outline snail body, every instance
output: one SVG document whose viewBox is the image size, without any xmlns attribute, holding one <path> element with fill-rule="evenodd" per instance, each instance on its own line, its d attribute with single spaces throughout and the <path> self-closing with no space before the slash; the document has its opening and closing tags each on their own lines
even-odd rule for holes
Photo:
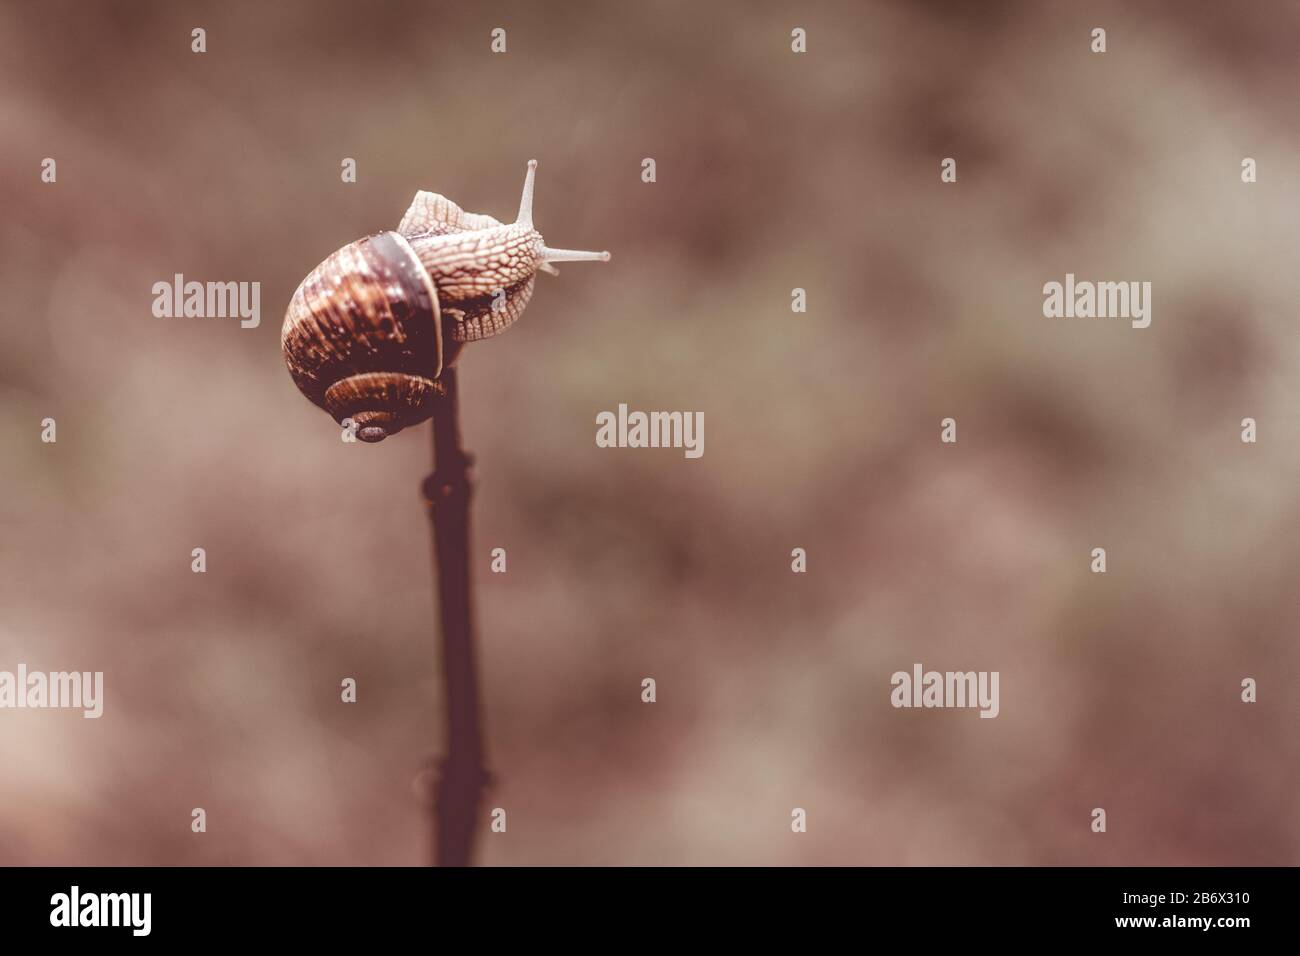
<svg viewBox="0 0 1300 956">
<path fill-rule="evenodd" d="M 532 208 L 536 161 L 529 162 L 517 219 L 512 224 L 463 210 L 442 195 L 419 191 L 397 229 L 356 240 L 331 254 L 302 281 L 290 302 L 281 334 L 282 352 L 291 375 L 301 392 L 341 424 L 350 417 L 361 440 L 373 443 L 430 417 L 442 369 L 454 362 L 464 344 L 500 334 L 517 321 L 532 296 L 537 271 L 555 272 L 554 261 L 609 260 L 609 253 L 550 249 L 532 223 Z"/>
</svg>

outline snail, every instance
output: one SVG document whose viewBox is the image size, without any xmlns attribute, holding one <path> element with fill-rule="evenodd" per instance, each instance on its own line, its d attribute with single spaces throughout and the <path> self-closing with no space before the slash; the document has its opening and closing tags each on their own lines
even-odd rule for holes
<svg viewBox="0 0 1300 956">
<path fill-rule="evenodd" d="M 464 344 L 500 334 L 517 321 L 532 296 L 536 271 L 556 273 L 554 262 L 591 260 L 608 261 L 611 254 L 549 248 L 534 226 L 532 216 L 536 159 L 528 163 L 517 219 L 506 225 L 490 216 L 466 212 L 442 195 L 419 190 L 396 230 L 361 238 L 334 252 L 309 273 L 293 294 L 282 329 L 281 344 L 285 362 L 299 391 L 341 423 L 350 418 L 361 441 L 373 443 L 430 417 L 442 369 L 454 362 Z"/>
</svg>

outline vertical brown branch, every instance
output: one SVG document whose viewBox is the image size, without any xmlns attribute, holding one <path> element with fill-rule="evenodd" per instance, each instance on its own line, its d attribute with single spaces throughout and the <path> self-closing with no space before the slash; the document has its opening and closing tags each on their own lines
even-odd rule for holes
<svg viewBox="0 0 1300 956">
<path fill-rule="evenodd" d="M 446 721 L 446 754 L 441 763 L 435 798 L 435 859 L 438 866 L 465 866 L 471 863 L 475 833 L 479 823 L 479 801 L 488 776 L 483 766 L 483 746 L 474 641 L 469 544 L 469 521 L 472 459 L 461 446 L 456 369 L 444 369 L 441 380 L 446 392 L 435 400 L 432 427 L 434 470 L 422 485 L 433 533 L 437 597 L 439 604 Z"/>
</svg>

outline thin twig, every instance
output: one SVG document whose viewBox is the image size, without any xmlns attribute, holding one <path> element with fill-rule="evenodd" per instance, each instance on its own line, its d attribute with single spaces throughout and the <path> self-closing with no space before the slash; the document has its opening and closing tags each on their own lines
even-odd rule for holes
<svg viewBox="0 0 1300 956">
<path fill-rule="evenodd" d="M 435 399 L 432 432 L 435 469 L 422 484 L 433 535 L 446 709 L 446 755 L 442 760 L 435 798 L 435 859 L 438 866 L 463 866 L 471 864 L 474 840 L 479 824 L 479 801 L 488 776 L 483 764 L 483 743 L 475 655 L 469 544 L 472 457 L 461 447 L 456 369 L 448 367 L 440 376 L 446 392 Z"/>
</svg>

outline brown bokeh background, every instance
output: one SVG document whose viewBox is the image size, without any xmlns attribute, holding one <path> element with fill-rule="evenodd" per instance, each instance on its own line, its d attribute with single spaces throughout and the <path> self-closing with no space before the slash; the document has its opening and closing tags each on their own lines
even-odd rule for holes
<svg viewBox="0 0 1300 956">
<path fill-rule="evenodd" d="M 460 361 L 467 441 L 479 460 L 474 539 L 490 759 L 510 830 L 482 839 L 485 864 L 1280 864 L 1297 862 L 1299 461 L 1296 219 L 1300 200 L 1296 5 L 1175 3 L 513 4 L 58 4 L 0 6 L 0 669 L 104 670 L 106 714 L 0 711 L 0 864 L 419 864 L 430 856 L 420 770 L 441 746 L 428 534 L 417 490 L 430 456 L 424 427 L 375 446 L 341 444 L 334 424 L 296 392 L 278 355 L 279 320 L 297 282 L 336 246 L 395 224 L 417 188 L 443 192 L 468 209 L 511 218 L 527 158 L 539 158 L 536 221 L 552 245 L 613 250 L 612 263 L 562 266 L 507 336 L 470 347 Z M 1001 717 L 890 708 L 889 675 L 913 664 L 1001 672 Z M 595 413 L 618 406 L 705 412 L 705 456 L 595 448 Z M 1043 319 L 1041 285 L 1064 277 L 1153 282 L 1153 323 Z M 152 283 L 186 279 L 262 282 L 262 324 L 152 317 Z M 487 574 L 489 549 L 508 550 L 509 574 Z M 1108 548 L 1109 574 L 1088 573 L 1090 549 Z M 1091 27 L 1108 28 L 1109 53 L 1089 53 Z M 958 158 L 958 184 L 938 182 L 942 157 Z M 939 444 L 942 417 L 958 419 L 959 443 Z M 1243 416 L 1259 420 L 1258 445 L 1238 440 Z M 1259 680 L 1259 703 L 1239 702 L 1242 677 Z M 1241 157 L 1259 161 L 1259 183 L 1240 183 Z M 794 546 L 809 550 L 809 574 L 789 572 Z M 808 29 L 809 53 L 789 52 L 792 27 Z M 508 29 L 508 54 L 488 52 L 494 26 Z M 358 678 L 359 703 L 339 702 L 344 676 Z M 190 808 L 207 809 L 208 833 L 190 833 Z M 57 445 L 38 440 L 43 417 L 58 419 Z M 657 678 L 658 703 L 640 703 L 642 677 Z M 43 157 L 58 160 L 58 184 L 38 180 Z M 808 289 L 808 314 L 789 311 L 794 286 Z M 808 834 L 789 832 L 794 806 L 808 810 Z M 1095 806 L 1108 809 L 1109 833 L 1089 832 Z M 207 29 L 208 53 L 190 53 L 192 27 Z M 344 156 L 358 160 L 359 182 L 339 181 Z M 190 549 L 202 546 L 210 570 L 191 574 Z M 645 156 L 657 159 L 658 183 L 639 180 Z"/>
</svg>

